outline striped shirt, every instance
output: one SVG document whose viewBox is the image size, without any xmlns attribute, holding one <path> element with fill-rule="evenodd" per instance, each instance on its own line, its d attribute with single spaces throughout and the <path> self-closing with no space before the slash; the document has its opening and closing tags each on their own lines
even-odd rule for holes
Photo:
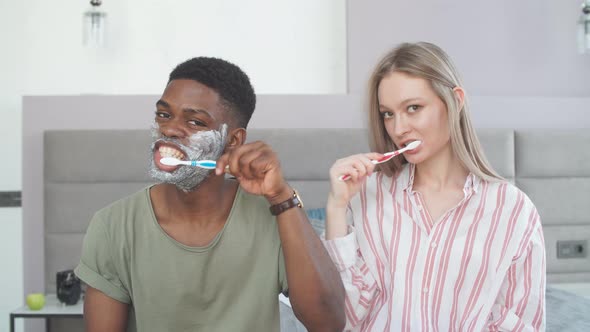
<svg viewBox="0 0 590 332">
<path fill-rule="evenodd" d="M 323 242 L 341 274 L 346 291 L 345 311 L 347 318 L 346 331 L 545 331 L 545 248 L 540 219 L 535 207 L 524 193 L 508 182 L 488 182 L 472 174 L 467 177 L 464 187 L 464 197 L 461 202 L 441 216 L 438 221 L 433 221 L 424 206 L 422 195 L 412 189 L 415 166 L 407 164 L 394 179 L 377 172 L 370 176 L 359 193 L 350 201 L 348 216 L 351 220 L 350 235 Z"/>
</svg>

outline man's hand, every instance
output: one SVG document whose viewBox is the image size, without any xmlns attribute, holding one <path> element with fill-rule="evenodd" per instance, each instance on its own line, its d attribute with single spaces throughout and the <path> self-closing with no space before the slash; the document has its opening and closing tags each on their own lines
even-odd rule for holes
<svg viewBox="0 0 590 332">
<path fill-rule="evenodd" d="M 280 163 L 276 154 L 269 145 L 260 141 L 245 144 L 238 147 L 227 152 L 218 159 L 215 171 L 217 175 L 222 175 L 227 164 L 229 167 L 229 172 L 236 177 L 243 189 L 251 194 L 264 195 L 271 204 L 277 204 L 287 199 L 292 195 L 292 191 L 283 177 Z"/>
</svg>

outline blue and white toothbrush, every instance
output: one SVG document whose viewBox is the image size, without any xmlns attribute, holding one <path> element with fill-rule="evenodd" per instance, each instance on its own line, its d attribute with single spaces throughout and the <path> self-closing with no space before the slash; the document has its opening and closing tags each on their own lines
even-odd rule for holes
<svg viewBox="0 0 590 332">
<path fill-rule="evenodd" d="M 176 158 L 170 157 L 165 157 L 159 160 L 163 165 L 172 166 L 184 165 L 203 168 L 208 169 L 215 169 L 216 165 L 216 161 L 212 160 L 180 160 Z"/>
</svg>

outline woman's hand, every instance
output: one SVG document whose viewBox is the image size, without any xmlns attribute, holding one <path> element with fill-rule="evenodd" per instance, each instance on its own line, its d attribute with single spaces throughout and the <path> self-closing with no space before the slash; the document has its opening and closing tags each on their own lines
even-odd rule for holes
<svg viewBox="0 0 590 332">
<path fill-rule="evenodd" d="M 370 161 L 384 156 L 379 153 L 367 153 L 354 155 L 337 160 L 330 169 L 330 174 L 331 188 L 328 199 L 328 204 L 335 208 L 346 208 L 350 200 L 360 189 L 366 178 L 374 172 L 375 165 Z M 339 178 L 347 174 L 351 175 L 349 180 L 344 181 Z"/>
<path fill-rule="evenodd" d="M 331 189 L 328 198 L 326 209 L 326 227 L 325 240 L 331 240 L 348 235 L 348 229 L 346 219 L 346 210 L 350 200 L 360 189 L 366 178 L 373 173 L 375 166 L 370 160 L 381 158 L 383 155 L 379 153 L 368 153 L 350 156 L 336 161 L 330 169 L 330 173 Z M 339 179 L 348 173 L 351 177 L 345 181 Z"/>
</svg>

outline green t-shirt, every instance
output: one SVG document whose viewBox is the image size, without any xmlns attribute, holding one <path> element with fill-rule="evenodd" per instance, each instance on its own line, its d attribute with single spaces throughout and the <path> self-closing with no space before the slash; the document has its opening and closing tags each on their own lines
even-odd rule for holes
<svg viewBox="0 0 590 332">
<path fill-rule="evenodd" d="M 262 197 L 251 195 L 238 189 L 230 214 L 223 228 L 213 241 L 206 247 L 189 247 L 176 241 L 165 233 L 156 220 L 151 203 L 149 192 L 149 187 L 96 212 L 86 233 L 80 262 L 75 271 L 80 279 L 114 299 L 131 305 L 130 330 L 159 332 L 168 331 L 279 331 L 279 310 L 278 293 L 287 291 L 287 282 L 281 245 L 275 218 L 269 213 L 267 201 Z"/>
</svg>

